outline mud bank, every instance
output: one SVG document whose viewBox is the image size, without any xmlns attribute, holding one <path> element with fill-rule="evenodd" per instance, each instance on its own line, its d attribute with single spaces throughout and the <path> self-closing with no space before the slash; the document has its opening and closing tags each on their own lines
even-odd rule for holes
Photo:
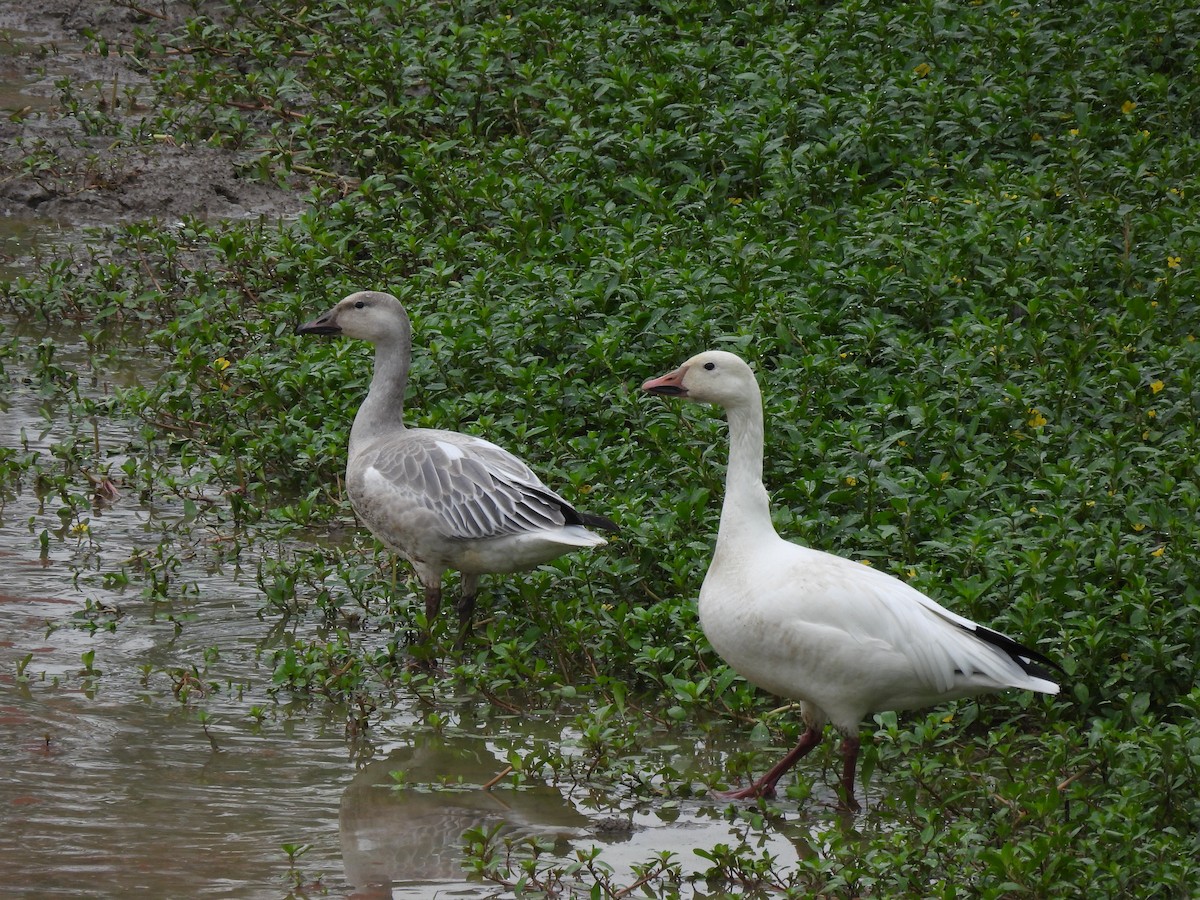
<svg viewBox="0 0 1200 900">
<path fill-rule="evenodd" d="M 96 134 L 71 109 L 102 113 L 118 121 L 125 133 L 149 115 L 156 102 L 151 85 L 136 60 L 126 55 L 137 29 L 159 31 L 174 28 L 195 11 L 196 4 L 155 0 L 142 4 L 118 4 L 92 0 L 7 0 L 0 7 L 0 219 L 49 221 L 68 226 L 87 226 L 146 219 L 174 220 L 189 214 L 210 219 L 289 216 L 304 208 L 304 184 L 278 186 L 243 177 L 240 168 L 246 157 L 215 148 L 181 145 L 162 133 L 137 144 L 117 134 Z M 108 54 L 100 53 L 89 37 L 103 39 Z M 206 4 L 218 12 L 221 4 Z"/>
</svg>

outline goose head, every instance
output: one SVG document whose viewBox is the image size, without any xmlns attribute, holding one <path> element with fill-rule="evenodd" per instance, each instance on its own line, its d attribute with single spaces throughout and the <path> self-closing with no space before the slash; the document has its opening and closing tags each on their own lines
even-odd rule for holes
<svg viewBox="0 0 1200 900">
<path fill-rule="evenodd" d="M 648 393 L 681 397 L 695 401 L 713 403 L 728 410 L 750 403 L 758 403 L 759 391 L 756 379 L 749 365 L 737 356 L 725 351 L 711 350 L 693 356 L 672 372 L 645 381 L 641 388 Z"/>
<path fill-rule="evenodd" d="M 372 291 L 360 291 L 349 295 L 321 316 L 296 328 L 295 334 L 342 335 L 375 343 L 386 342 L 390 340 L 407 340 L 411 332 L 411 327 L 406 313 L 400 301 L 390 294 Z"/>
</svg>

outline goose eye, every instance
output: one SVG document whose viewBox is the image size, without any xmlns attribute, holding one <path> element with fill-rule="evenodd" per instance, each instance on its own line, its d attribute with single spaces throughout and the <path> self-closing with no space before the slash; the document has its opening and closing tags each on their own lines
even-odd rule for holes
<svg viewBox="0 0 1200 900">
<path fill-rule="evenodd" d="M 355 308 L 360 309 L 364 308 L 367 304 L 365 302 L 360 300 L 355 303 Z"/>
<path fill-rule="evenodd" d="M 704 365 L 704 369 L 710 371 L 714 370 L 716 368 L 715 363 L 709 362 Z"/>
</svg>

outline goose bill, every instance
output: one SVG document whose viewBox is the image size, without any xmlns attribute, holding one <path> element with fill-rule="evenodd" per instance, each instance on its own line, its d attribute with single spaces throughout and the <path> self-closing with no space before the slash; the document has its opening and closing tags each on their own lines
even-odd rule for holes
<svg viewBox="0 0 1200 900">
<path fill-rule="evenodd" d="M 641 386 L 643 391 L 657 395 L 687 397 L 688 392 L 682 384 L 683 370 L 680 369 L 659 377 L 647 380 Z"/>
</svg>

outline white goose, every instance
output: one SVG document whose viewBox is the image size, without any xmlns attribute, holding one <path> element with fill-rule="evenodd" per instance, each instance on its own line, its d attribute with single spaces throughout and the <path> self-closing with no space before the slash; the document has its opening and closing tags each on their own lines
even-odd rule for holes
<svg viewBox="0 0 1200 900">
<path fill-rule="evenodd" d="M 858 810 L 853 791 L 861 721 L 870 713 L 934 705 L 946 700 L 1009 688 L 1058 693 L 1046 667 L 1059 667 L 1042 654 L 952 612 L 896 578 L 861 564 L 784 540 L 775 531 L 763 482 L 764 428 L 761 395 L 752 369 L 736 355 L 721 350 L 696 354 L 675 371 L 643 383 L 645 392 L 713 403 L 723 407 L 728 418 L 730 449 L 725 495 L 714 554 L 699 596 L 699 618 L 703 631 L 717 653 L 747 680 L 777 695 L 798 700 L 806 729 L 796 746 L 767 773 L 747 787 L 721 794 L 734 800 L 772 795 L 781 776 L 821 741 L 827 721 L 843 735 L 842 804 Z"/>
<path fill-rule="evenodd" d="M 459 432 L 406 427 L 402 418 L 411 353 L 411 324 L 402 304 L 390 294 L 366 291 L 351 294 L 321 316 L 295 329 L 297 334 L 342 335 L 367 341 L 375 346 L 374 373 L 367 396 L 357 412 L 350 432 L 346 484 L 353 508 L 377 539 L 410 562 L 423 586 L 427 620 L 431 629 L 441 602 L 443 573 L 450 568 L 461 572 L 459 647 L 469 634 L 480 574 L 524 571 L 575 549 L 604 545 L 606 540 L 584 526 L 616 530 L 616 525 L 604 517 L 580 512 L 544 485 L 522 461 L 489 441 Z"/>
</svg>

